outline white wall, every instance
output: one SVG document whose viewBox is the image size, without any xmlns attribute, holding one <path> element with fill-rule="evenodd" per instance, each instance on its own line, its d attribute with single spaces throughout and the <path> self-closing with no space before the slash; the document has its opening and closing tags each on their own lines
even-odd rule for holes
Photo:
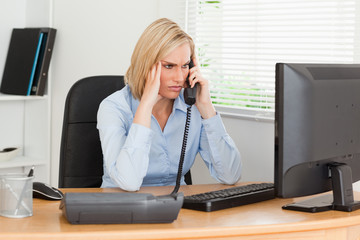
<svg viewBox="0 0 360 240">
<path fill-rule="evenodd" d="M 268 181 L 272 182 L 274 178 L 274 126 L 273 122 L 259 122 L 254 120 L 237 118 L 236 117 L 222 116 L 223 121 L 227 131 L 237 145 L 242 157 L 243 165 L 242 177 L 240 181 L 244 182 L 253 181 Z M 211 178 L 211 177 L 207 170 L 205 165 L 199 156 L 198 156 L 192 170 L 194 173 L 192 177 L 195 183 L 202 183 L 217 182 Z"/>
<path fill-rule="evenodd" d="M 12 28 L 21 28 L 25 27 L 26 21 L 26 7 L 25 0 L 16 0 L 18 1 L 10 0 L 2 0 L 0 4 L 0 72 L 1 78 L 4 69 L 8 48 L 10 42 L 11 32 Z"/>
</svg>

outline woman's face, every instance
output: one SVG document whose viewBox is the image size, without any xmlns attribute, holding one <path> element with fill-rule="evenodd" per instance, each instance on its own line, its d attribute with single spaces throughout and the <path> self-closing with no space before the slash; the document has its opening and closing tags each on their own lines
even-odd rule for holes
<svg viewBox="0 0 360 240">
<path fill-rule="evenodd" d="M 160 87 L 159 94 L 165 98 L 174 99 L 179 96 L 181 90 L 184 86 L 184 83 L 189 72 L 189 65 L 191 53 L 190 48 L 188 43 L 184 43 L 175 49 L 169 54 L 161 60 L 161 66 Z"/>
</svg>

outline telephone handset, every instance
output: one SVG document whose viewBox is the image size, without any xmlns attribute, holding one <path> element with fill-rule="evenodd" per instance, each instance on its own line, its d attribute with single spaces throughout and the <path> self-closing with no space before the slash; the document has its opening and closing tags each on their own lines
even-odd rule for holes
<svg viewBox="0 0 360 240">
<path fill-rule="evenodd" d="M 196 101 L 196 97 L 197 85 L 196 83 L 193 88 L 187 87 L 189 88 L 184 88 L 184 97 L 185 103 L 189 105 L 193 105 Z M 191 60 L 189 64 L 189 69 L 193 67 L 194 67 L 193 61 Z M 186 79 L 188 86 L 190 85 L 189 82 L 189 74 Z"/>
</svg>

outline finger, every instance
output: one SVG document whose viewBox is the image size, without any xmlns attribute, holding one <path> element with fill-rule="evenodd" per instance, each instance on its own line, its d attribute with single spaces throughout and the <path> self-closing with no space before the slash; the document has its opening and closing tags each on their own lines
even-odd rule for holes
<svg viewBox="0 0 360 240">
<path fill-rule="evenodd" d="M 199 82 L 198 79 L 195 78 L 193 81 L 192 86 L 192 87 L 196 86 L 194 85 Z"/>
<path fill-rule="evenodd" d="M 156 73 L 156 66 L 158 65 L 154 65 L 151 70 L 151 74 L 152 80 L 154 80 Z"/>
<path fill-rule="evenodd" d="M 189 78 L 191 87 L 192 87 L 196 84 L 195 83 L 199 81 L 199 78 L 200 76 L 198 67 L 194 66 L 196 67 L 194 67 L 191 69 Z"/>
<path fill-rule="evenodd" d="M 146 82 L 147 83 L 151 82 L 152 74 L 152 70 L 151 68 L 147 75 Z"/>
<path fill-rule="evenodd" d="M 153 68 L 152 66 L 147 75 L 147 81 L 150 82 L 152 77 L 152 72 Z"/>
<path fill-rule="evenodd" d="M 157 69 L 157 64 L 154 64 L 151 68 L 148 75 L 148 81 L 154 81 L 155 77 L 156 77 Z"/>
<path fill-rule="evenodd" d="M 194 54 L 194 57 L 192 58 L 194 65 L 195 66 L 199 66 L 199 64 L 196 56 Z"/>
<path fill-rule="evenodd" d="M 195 86 L 194 85 L 198 82 L 197 75 L 197 71 L 193 71 L 195 72 L 192 72 L 189 79 L 191 79 L 190 83 L 191 87 L 191 88 Z"/>
<path fill-rule="evenodd" d="M 155 75 L 156 79 L 160 79 L 161 73 L 161 62 L 159 61 L 156 66 L 156 77 Z"/>
</svg>

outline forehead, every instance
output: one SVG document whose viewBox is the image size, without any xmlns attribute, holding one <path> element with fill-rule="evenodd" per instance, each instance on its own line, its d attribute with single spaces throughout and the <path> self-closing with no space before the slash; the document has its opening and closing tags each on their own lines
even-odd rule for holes
<svg viewBox="0 0 360 240">
<path fill-rule="evenodd" d="M 178 62 L 183 63 L 187 62 L 190 59 L 191 53 L 190 47 L 188 43 L 184 43 L 171 51 L 170 51 L 168 55 L 165 56 L 162 60 L 164 61 L 178 63 Z"/>
</svg>

